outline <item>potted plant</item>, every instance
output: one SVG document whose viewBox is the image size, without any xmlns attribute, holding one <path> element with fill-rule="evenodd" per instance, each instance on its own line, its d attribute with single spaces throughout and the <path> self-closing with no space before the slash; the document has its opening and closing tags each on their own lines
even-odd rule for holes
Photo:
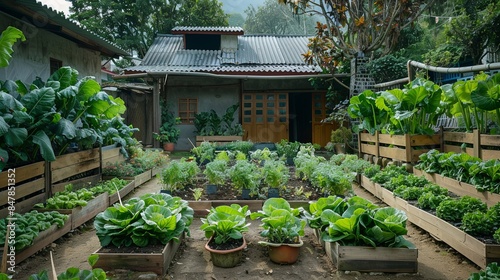
<svg viewBox="0 0 500 280">
<path fill-rule="evenodd" d="M 174 145 L 178 140 L 180 136 L 180 129 L 177 127 L 181 122 L 180 118 L 174 116 L 173 112 L 168 109 L 168 106 L 164 100 L 161 104 L 162 111 L 161 116 L 162 124 L 159 129 L 159 132 L 153 132 L 154 139 L 162 143 L 165 151 L 173 151 Z"/>
<path fill-rule="evenodd" d="M 270 261 L 281 264 L 294 264 L 298 259 L 300 247 L 304 244 L 300 237 L 304 235 L 304 231 L 307 221 L 299 217 L 304 210 L 301 208 L 291 208 L 289 203 L 284 198 L 270 198 L 263 203 L 262 210 L 250 214 L 251 220 L 261 218 L 261 226 L 264 230 L 259 234 L 263 237 L 267 238 L 267 241 L 259 241 L 259 244 L 268 246 Z"/>
<path fill-rule="evenodd" d="M 261 178 L 260 173 L 256 165 L 249 162 L 245 160 L 238 160 L 229 171 L 229 177 L 233 185 L 236 189 L 241 190 L 243 200 L 244 199 L 248 199 L 252 196 L 258 195 L 259 193 L 258 187 L 260 183 Z"/>
<path fill-rule="evenodd" d="M 209 184 L 207 184 L 206 188 L 207 194 L 213 194 L 217 192 L 217 185 L 223 185 L 226 179 L 227 161 L 221 159 L 217 159 L 208 163 L 205 168 L 203 172 L 206 176 L 208 180 Z"/>
<path fill-rule="evenodd" d="M 331 143 L 334 145 L 335 151 L 338 154 L 342 153 L 345 154 L 346 152 L 346 145 L 348 145 L 348 143 L 352 141 L 352 135 L 353 133 L 349 128 L 342 126 L 337 129 L 332 131 L 331 134 Z"/>
<path fill-rule="evenodd" d="M 268 198 L 275 197 L 279 197 L 279 189 L 285 186 L 289 179 L 289 170 L 287 166 L 281 161 L 271 160 L 267 160 L 262 168 L 262 177 L 264 181 L 268 188 Z"/>
<path fill-rule="evenodd" d="M 243 233 L 248 231 L 250 223 L 246 223 L 246 217 L 251 214 L 246 205 L 242 207 L 237 204 L 231 204 L 230 206 L 224 205 L 219 206 L 210 210 L 206 218 L 201 219 L 202 224 L 199 228 L 205 232 L 205 237 L 209 239 L 204 248 L 210 252 L 213 265 L 219 267 L 234 267 L 241 261 L 242 251 L 246 246 L 246 242 Z"/>
<path fill-rule="evenodd" d="M 276 146 L 277 152 L 280 157 L 284 157 L 286 160 L 287 165 L 292 165 L 294 164 L 293 160 L 297 154 L 299 150 L 300 146 L 300 142 L 290 142 L 286 139 L 282 139 L 280 142 L 275 144 Z"/>
</svg>

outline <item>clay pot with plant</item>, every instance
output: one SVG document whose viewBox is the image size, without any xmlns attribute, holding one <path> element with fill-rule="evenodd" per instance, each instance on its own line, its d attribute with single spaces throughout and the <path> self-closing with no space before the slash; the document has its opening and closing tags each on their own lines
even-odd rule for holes
<svg viewBox="0 0 500 280">
<path fill-rule="evenodd" d="M 246 217 L 251 214 L 247 206 L 241 206 L 237 204 L 233 204 L 229 206 L 225 205 L 219 206 L 210 210 L 206 218 L 201 218 L 202 224 L 199 228 L 205 232 L 205 237 L 209 239 L 204 248 L 210 252 L 212 262 L 214 266 L 227 268 L 235 266 L 241 262 L 242 252 L 246 246 L 246 242 L 243 233 L 248 231 L 250 223 L 246 223 Z"/>
<path fill-rule="evenodd" d="M 153 138 L 158 141 L 162 144 L 165 151 L 174 151 L 174 146 L 177 142 L 180 136 L 180 130 L 178 126 L 181 122 L 180 118 L 175 116 L 173 112 L 169 110 L 168 106 L 165 102 L 161 102 L 160 106 L 162 110 L 161 115 L 162 124 L 159 129 L 159 132 L 153 132 Z"/>
<path fill-rule="evenodd" d="M 306 220 L 301 218 L 302 208 L 291 208 L 289 203 L 284 198 L 270 198 L 263 203 L 262 210 L 249 214 L 252 220 L 261 218 L 261 226 L 264 230 L 259 234 L 267 239 L 266 241 L 259 241 L 260 245 L 268 246 L 270 261 L 280 264 L 292 264 L 296 262 L 299 256 L 300 248 L 303 244 L 301 236 L 304 236 L 304 231 L 306 224 Z"/>
</svg>

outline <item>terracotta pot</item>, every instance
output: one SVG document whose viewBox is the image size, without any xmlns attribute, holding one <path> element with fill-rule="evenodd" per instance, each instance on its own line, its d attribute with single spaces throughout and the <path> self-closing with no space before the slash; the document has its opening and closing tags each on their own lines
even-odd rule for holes
<svg viewBox="0 0 500 280">
<path fill-rule="evenodd" d="M 303 244 L 303 242 L 300 238 L 300 243 L 296 244 L 277 244 L 266 242 L 258 242 L 268 246 L 268 253 L 271 261 L 278 264 L 292 264 L 296 262 L 299 256 L 300 248 Z"/>
<path fill-rule="evenodd" d="M 175 144 L 173 143 L 163 143 L 163 147 L 164 151 L 170 151 L 170 152 L 174 150 L 174 148 Z"/>
<path fill-rule="evenodd" d="M 243 239 L 243 243 L 240 247 L 228 250 L 219 250 L 210 248 L 208 245 L 213 238 L 213 235 L 205 245 L 205 249 L 210 252 L 212 262 L 214 266 L 226 268 L 234 267 L 241 262 L 242 255 L 242 251 L 247 245 L 244 236 Z"/>
</svg>

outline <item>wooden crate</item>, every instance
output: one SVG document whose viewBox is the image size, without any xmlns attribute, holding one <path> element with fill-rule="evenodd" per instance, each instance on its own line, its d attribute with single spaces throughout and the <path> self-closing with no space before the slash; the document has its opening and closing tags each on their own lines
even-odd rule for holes
<svg viewBox="0 0 500 280">
<path fill-rule="evenodd" d="M 119 177 L 117 178 L 130 181 L 134 181 L 135 182 L 135 186 L 136 188 L 150 180 L 152 178 L 151 173 L 152 175 L 151 170 L 147 170 L 147 171 L 132 177 Z M 102 176 L 102 180 L 110 180 L 116 177 L 114 176 Z"/>
<path fill-rule="evenodd" d="M 429 135 L 395 135 L 383 134 L 376 132 L 376 134 L 372 135 L 368 133 L 359 133 L 358 141 L 359 153 L 359 157 L 362 158 L 366 154 L 375 156 L 410 163 L 418 162 L 420 155 L 427 152 L 432 149 L 440 149 L 441 143 L 441 134 Z"/>
<path fill-rule="evenodd" d="M 7 168 L 0 172 L 0 218 L 6 218 L 9 213 L 8 207 L 9 205 L 9 187 L 15 187 L 15 195 L 13 196 L 15 204 L 15 213 L 25 213 L 30 211 L 35 204 L 43 202 L 47 199 L 45 171 L 46 163 L 42 161 L 14 168 Z"/>
<path fill-rule="evenodd" d="M 373 247 L 361 246 L 345 246 L 341 245 L 337 242 L 325 242 L 325 250 L 327 255 L 339 271 L 341 270 L 368 272 L 416 273 L 418 270 L 418 251 L 416 248 L 412 249 L 404 248 Z"/>
<path fill-rule="evenodd" d="M 123 156 L 120 152 L 120 148 L 115 145 L 112 145 L 108 146 L 102 147 L 101 152 L 102 153 L 101 164 L 102 168 L 106 167 L 107 165 L 122 162 L 126 160 L 125 156 Z"/>
<path fill-rule="evenodd" d="M 51 173 L 50 180 L 51 185 L 55 184 L 60 183 L 64 180 L 73 176 L 92 170 L 98 175 L 101 165 L 100 152 L 99 148 L 92 149 L 58 156 L 55 161 L 49 163 Z"/>
<path fill-rule="evenodd" d="M 460 196 L 469 196 L 477 198 L 484 202 L 490 207 L 500 202 L 500 194 L 490 192 L 486 191 L 482 192 L 477 190 L 473 185 L 467 183 L 461 182 L 451 178 L 443 176 L 439 174 L 430 174 L 420 170 L 414 168 L 413 173 L 418 176 L 424 176 L 427 180 L 443 187 L 456 194 Z"/>
<path fill-rule="evenodd" d="M 108 203 L 110 206 L 119 201 L 118 194 L 119 194 L 121 199 L 123 200 L 125 196 L 131 192 L 135 187 L 135 183 L 132 179 L 129 183 L 117 192 L 113 194 L 109 195 L 108 199 L 109 201 L 109 203 Z"/>
<path fill-rule="evenodd" d="M 457 153 L 464 152 L 472 156 L 478 157 L 483 160 L 498 159 L 500 158 L 500 135 L 493 135 L 481 134 L 475 129 L 472 133 L 462 132 L 442 132 L 443 146 L 442 152 L 453 152 Z M 467 144 L 468 147 L 462 148 L 462 144 Z"/>
<path fill-rule="evenodd" d="M 184 238 L 184 233 L 179 236 L 179 242 L 170 241 L 170 242 L 166 244 L 161 252 L 153 253 L 106 253 L 102 252 L 102 247 L 93 253 L 99 255 L 99 258 L 94 267 L 102 269 L 106 271 L 117 269 L 124 269 L 137 271 L 152 272 L 162 276 L 166 274 L 170 263 L 178 250 L 180 244 Z"/>
<path fill-rule="evenodd" d="M 71 209 L 37 209 L 37 211 L 57 211 L 63 214 L 71 215 L 72 219 L 71 220 L 71 229 L 73 230 L 88 221 L 94 218 L 97 214 L 106 210 L 109 206 L 109 202 L 108 193 L 103 193 L 88 202 L 86 206 L 82 207 L 78 207 Z"/>
<path fill-rule="evenodd" d="M 26 248 L 19 252 L 16 252 L 15 260 L 17 265 L 24 260 L 33 255 L 44 248 L 52 243 L 67 233 L 71 231 L 72 218 L 70 214 L 68 218 L 65 222 L 64 226 L 60 228 L 57 227 L 57 225 L 53 225 L 45 231 L 40 232 L 38 236 L 34 240 L 32 245 Z M 2 261 L 3 251 L 3 247 L 0 247 L 0 261 Z"/>
<path fill-rule="evenodd" d="M 393 193 L 378 184 L 374 184 L 375 192 L 371 192 L 388 205 L 395 208 L 405 211 L 408 217 L 408 221 L 418 226 L 444 242 L 479 266 L 485 268 L 490 262 L 500 262 L 500 245 L 490 244 L 486 244 L 449 223 L 415 206 L 400 198 L 393 195 Z"/>
<path fill-rule="evenodd" d="M 238 141 L 242 141 L 243 137 L 241 136 L 196 136 L 196 145 L 199 146 L 203 141 L 207 141 L 212 143 L 216 143 L 216 145 L 223 145 L 231 142 Z"/>
</svg>

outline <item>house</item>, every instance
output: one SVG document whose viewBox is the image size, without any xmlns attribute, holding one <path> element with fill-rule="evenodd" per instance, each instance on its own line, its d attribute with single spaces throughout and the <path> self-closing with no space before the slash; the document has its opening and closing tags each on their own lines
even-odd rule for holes
<svg viewBox="0 0 500 280">
<path fill-rule="evenodd" d="M 63 13 L 58 12 L 35 0 L 17 0 L 13 1 L 0 1 L 0 31 L 4 30 L 9 26 L 13 26 L 21 30 L 26 37 L 26 41 L 15 45 L 10 65 L 5 68 L 0 68 L 0 80 L 20 80 L 26 83 L 32 83 L 38 76 L 44 81 L 54 72 L 62 66 L 70 66 L 78 70 L 81 77 L 93 75 L 99 83 L 101 79 L 101 63 L 102 57 L 110 58 L 129 55 L 127 52 L 80 26 L 71 20 L 67 19 Z"/>
<path fill-rule="evenodd" d="M 331 130 L 335 128 L 333 124 L 321 122 L 329 113 L 326 107 L 326 89 L 316 89 L 311 86 L 310 78 L 331 78 L 332 74 L 322 74 L 322 70 L 317 66 L 304 64 L 302 55 L 307 52 L 308 36 L 276 35 L 245 35 L 241 27 L 175 27 L 169 35 L 159 34 L 146 54 L 140 65 L 126 69 L 126 73 L 120 78 L 142 78 L 154 85 L 152 96 L 147 94 L 133 97 L 135 104 L 127 104 L 128 108 L 135 107 L 138 111 L 130 121 L 144 133 L 139 139 L 145 144 L 153 144 L 152 131 L 158 131 L 160 124 L 160 114 L 159 101 L 165 99 L 176 116 L 181 118 L 181 136 L 176 146 L 176 150 L 189 150 L 196 135 L 193 119 L 195 114 L 213 109 L 222 115 L 228 107 L 236 103 L 240 104 L 237 120 L 242 124 L 244 131 L 243 139 L 255 142 L 277 142 L 281 139 L 287 139 L 291 141 L 310 142 L 324 145 L 329 141 Z"/>
</svg>

